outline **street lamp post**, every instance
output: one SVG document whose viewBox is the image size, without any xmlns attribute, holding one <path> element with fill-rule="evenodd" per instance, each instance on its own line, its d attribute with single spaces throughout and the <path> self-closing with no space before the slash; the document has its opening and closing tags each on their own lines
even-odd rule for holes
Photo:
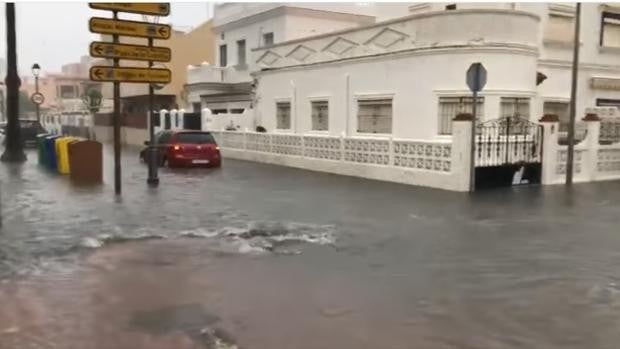
<svg viewBox="0 0 620 349">
<path fill-rule="evenodd" d="M 34 63 L 31 69 L 33 75 L 35 80 L 35 94 L 39 96 L 39 81 L 40 67 L 38 63 Z M 40 121 L 40 105 L 39 103 L 35 103 L 36 111 L 36 118 L 39 123 Z"/>
<path fill-rule="evenodd" d="M 5 3 L 6 24 L 7 54 L 7 75 L 5 81 L 7 94 L 7 120 L 5 144 L 5 148 L 4 152 L 0 158 L 0 161 L 7 162 L 21 162 L 26 161 L 26 156 L 23 150 L 23 145 L 20 134 L 19 115 L 19 94 L 20 80 L 17 71 L 16 38 L 15 7 L 15 3 Z"/>
</svg>

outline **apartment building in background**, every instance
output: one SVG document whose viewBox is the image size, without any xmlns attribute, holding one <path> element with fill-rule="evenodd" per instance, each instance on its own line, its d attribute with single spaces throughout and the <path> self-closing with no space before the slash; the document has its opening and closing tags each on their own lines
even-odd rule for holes
<svg viewBox="0 0 620 349">
<path fill-rule="evenodd" d="M 194 111 L 207 107 L 215 114 L 222 115 L 229 114 L 238 115 L 253 107 L 254 101 L 253 91 L 256 83 L 252 73 L 260 69 L 257 61 L 253 54 L 253 50 L 263 47 L 269 47 L 285 41 L 295 40 L 314 35 L 350 28 L 358 28 L 372 24 L 378 19 L 392 18 L 408 8 L 406 4 L 307 3 L 225 3 L 215 6 L 213 24 L 215 60 L 199 65 L 188 67 L 186 88 L 188 100 Z"/>
<path fill-rule="evenodd" d="M 197 27 L 184 31 L 174 27 L 169 40 L 154 40 L 154 46 L 169 47 L 172 53 L 171 62 L 155 63 L 155 67 L 167 68 L 171 70 L 172 76 L 171 82 L 155 90 L 153 108 L 154 110 L 167 109 L 191 109 L 184 87 L 186 83 L 188 66 L 214 61 L 214 38 L 211 21 L 206 21 Z M 148 131 L 148 112 L 149 102 L 148 85 L 143 83 L 136 84 L 128 83 L 122 83 L 120 87 L 121 109 L 123 124 L 123 142 L 133 144 L 141 144 L 147 139 Z M 109 110 L 108 113 L 98 115 L 95 121 L 97 128 L 98 139 L 105 141 L 111 139 L 112 135 L 111 127 L 112 123 L 112 116 Z M 120 37 L 121 43 L 147 45 L 147 38 Z M 112 96 L 113 83 L 103 83 L 103 96 L 109 100 Z M 123 61 L 123 66 L 148 67 L 148 62 L 132 61 Z M 107 66 L 112 65 L 112 60 L 98 59 L 95 64 Z M 101 41 L 111 41 L 111 36 L 101 35 Z"/>
<path fill-rule="evenodd" d="M 545 129 L 562 139 L 568 125 L 575 3 L 503 3 L 301 4 L 260 4 L 228 3 L 215 7 L 214 25 L 216 62 L 189 68 L 186 87 L 189 103 L 212 111 L 211 130 L 251 130 L 260 125 L 265 134 L 236 135 L 222 132 L 223 149 L 229 146 L 228 156 L 321 169 L 331 172 L 460 190 L 467 188 L 461 156 L 465 148 L 461 138 L 454 136 L 454 120 L 457 115 L 470 112 L 476 102 L 478 124 L 513 134 L 505 124 L 512 122 L 537 130 L 537 121 L 547 114 L 559 119 L 558 129 Z M 620 121 L 620 6 L 612 3 L 584 3 L 582 7 L 577 112 L 579 121 L 587 113 L 594 113 Z M 511 158 L 521 154 L 541 163 L 542 137 L 522 133 L 520 142 L 513 140 L 502 147 L 487 139 L 488 147 L 478 138 L 477 155 L 500 157 L 513 166 Z M 487 82 L 475 103 L 466 82 L 466 72 L 472 63 L 482 63 L 487 70 Z M 558 164 L 553 175 L 547 167 L 544 182 L 565 171 L 565 148 L 548 154 L 546 161 Z M 587 171 L 598 171 L 609 163 L 613 171 L 617 163 L 600 155 L 598 167 L 589 165 Z M 613 126 L 605 131 L 613 140 L 619 128 Z M 617 149 L 606 149 L 602 154 L 616 154 Z M 228 127 L 228 119 L 242 127 Z M 514 149 L 514 153 L 499 156 L 507 149 Z M 340 159 L 341 165 L 327 161 Z"/>
<path fill-rule="evenodd" d="M 40 109 L 53 113 L 72 112 L 77 112 L 86 110 L 82 98 L 85 92 L 92 88 L 101 89 L 103 84 L 91 81 L 88 73 L 89 69 L 92 64 L 92 59 L 88 56 L 82 56 L 79 62 L 70 63 L 66 64 L 61 67 L 61 72 L 57 73 L 42 71 L 39 77 L 39 92 L 44 95 L 45 100 Z M 34 77 L 27 75 L 22 77 L 22 84 L 21 89 L 31 96 L 36 90 L 35 81 Z"/>
</svg>

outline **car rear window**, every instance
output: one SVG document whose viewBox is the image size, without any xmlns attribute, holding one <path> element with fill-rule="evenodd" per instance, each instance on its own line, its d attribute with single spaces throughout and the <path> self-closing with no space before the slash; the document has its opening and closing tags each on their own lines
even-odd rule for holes
<svg viewBox="0 0 620 349">
<path fill-rule="evenodd" d="M 180 143 L 193 144 L 215 144 L 215 141 L 213 137 L 210 133 L 178 133 L 176 136 L 176 142 Z"/>
</svg>

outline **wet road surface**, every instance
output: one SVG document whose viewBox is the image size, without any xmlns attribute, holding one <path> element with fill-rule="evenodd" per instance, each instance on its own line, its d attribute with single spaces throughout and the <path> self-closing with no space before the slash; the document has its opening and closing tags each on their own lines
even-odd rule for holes
<svg viewBox="0 0 620 349">
<path fill-rule="evenodd" d="M 220 170 L 161 170 L 161 187 L 155 190 L 145 187 L 146 168 L 137 163 L 137 153 L 127 149 L 124 158 L 123 200 L 114 199 L 110 167 L 106 168 L 106 184 L 99 187 L 74 187 L 66 178 L 47 173 L 35 165 L 35 153 L 29 153 L 30 162 L 21 166 L 1 165 L 3 225 L 0 231 L 0 348 L 234 348 L 410 348 L 603 348 L 616 348 L 620 340 L 620 182 L 577 185 L 570 192 L 561 187 L 518 187 L 469 195 L 345 177 L 227 159 Z"/>
</svg>

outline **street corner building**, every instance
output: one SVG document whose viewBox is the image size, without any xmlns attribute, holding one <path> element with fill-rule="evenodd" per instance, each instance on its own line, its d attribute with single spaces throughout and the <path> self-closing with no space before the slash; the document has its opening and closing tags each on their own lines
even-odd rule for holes
<svg viewBox="0 0 620 349">
<path fill-rule="evenodd" d="M 568 125 L 573 33 L 575 14 L 575 4 L 545 3 L 499 3 L 477 4 L 403 3 L 362 5 L 338 3 L 312 4 L 287 4 L 229 3 L 216 6 L 213 22 L 215 62 L 188 67 L 185 92 L 194 111 L 202 110 L 204 126 L 216 134 L 225 156 L 348 175 L 461 191 L 470 190 L 471 171 L 475 171 L 476 187 L 488 184 L 561 183 L 566 169 L 566 133 Z M 620 38 L 620 6 L 609 4 L 582 4 L 577 112 L 578 119 L 574 169 L 576 181 L 620 179 Z M 466 83 L 466 70 L 477 61 L 487 70 L 487 83 L 477 97 L 476 128 L 472 132 L 472 109 L 474 101 Z"/>
</svg>

